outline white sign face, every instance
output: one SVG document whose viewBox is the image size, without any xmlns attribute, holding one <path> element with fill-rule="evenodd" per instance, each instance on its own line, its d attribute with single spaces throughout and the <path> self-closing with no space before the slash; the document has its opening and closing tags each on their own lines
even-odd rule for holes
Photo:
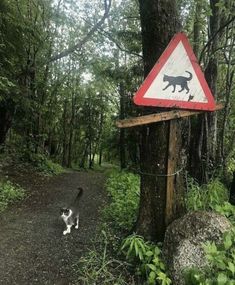
<svg viewBox="0 0 235 285">
<path fill-rule="evenodd" d="M 148 89 L 143 98 L 153 98 L 174 100 L 181 101 L 201 102 L 204 103 L 208 102 L 207 98 L 203 90 L 194 70 L 186 51 L 181 41 L 180 41 L 177 46 L 160 71 Z"/>
<path fill-rule="evenodd" d="M 214 99 L 209 88 L 195 56 L 187 38 L 183 33 L 178 33 L 172 40 L 143 83 L 137 92 L 134 98 L 134 101 L 137 105 L 181 108 L 185 109 L 206 110 L 211 111 L 215 110 L 215 104 Z"/>
</svg>

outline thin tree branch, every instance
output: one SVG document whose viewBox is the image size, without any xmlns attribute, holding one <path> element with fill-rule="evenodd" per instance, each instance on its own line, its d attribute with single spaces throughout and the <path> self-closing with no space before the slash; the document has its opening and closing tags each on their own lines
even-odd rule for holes
<svg viewBox="0 0 235 285">
<path fill-rule="evenodd" d="M 110 33 L 101 28 L 100 27 L 98 32 L 99 32 L 105 36 L 112 42 L 117 46 L 117 48 L 123 52 L 130 53 L 128 54 L 133 55 L 143 59 L 143 56 L 141 54 L 134 52 L 132 52 L 128 50 L 123 47 L 122 47 L 120 43 L 118 43 L 118 40 L 113 37 Z"/>
<path fill-rule="evenodd" d="M 67 56 L 75 51 L 80 50 L 82 47 L 96 31 L 96 30 L 102 26 L 106 18 L 108 17 L 111 5 L 111 0 L 104 0 L 104 4 L 105 8 L 104 13 L 102 17 L 91 29 L 83 39 L 73 46 L 64 50 L 58 54 L 57 54 L 53 56 L 49 59 L 49 62 L 52 62 Z"/>
<path fill-rule="evenodd" d="M 201 63 L 203 55 L 205 51 L 208 47 L 209 45 L 214 39 L 218 34 L 219 33 L 231 23 L 235 20 L 235 16 L 234 16 L 223 25 L 221 26 L 220 27 L 211 37 L 203 48 L 200 54 L 199 60 L 199 64 Z"/>
</svg>

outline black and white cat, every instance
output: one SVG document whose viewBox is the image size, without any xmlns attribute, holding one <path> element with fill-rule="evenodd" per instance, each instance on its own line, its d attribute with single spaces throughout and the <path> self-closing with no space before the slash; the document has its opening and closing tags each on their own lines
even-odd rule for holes
<svg viewBox="0 0 235 285">
<path fill-rule="evenodd" d="M 176 87 L 176 85 L 180 85 L 181 88 L 182 89 L 177 92 L 181 92 L 186 89 L 187 93 L 190 91 L 187 82 L 191 80 L 192 78 L 192 73 L 188 71 L 184 71 L 187 72 L 189 75 L 189 77 L 179 76 L 170 76 L 165 74 L 163 78 L 164 83 L 165 82 L 167 81 L 168 83 L 166 87 L 162 90 L 166 90 L 168 87 L 173 86 L 173 91 L 172 91 L 174 94 Z"/>
<path fill-rule="evenodd" d="M 63 231 L 63 235 L 67 235 L 66 234 L 71 232 L 71 227 L 74 225 L 77 230 L 79 226 L 79 202 L 81 197 L 83 193 L 83 189 L 79 187 L 78 189 L 79 191 L 75 199 L 71 205 L 67 208 L 63 208 L 60 210 L 61 216 L 66 225 L 66 230 Z"/>
</svg>

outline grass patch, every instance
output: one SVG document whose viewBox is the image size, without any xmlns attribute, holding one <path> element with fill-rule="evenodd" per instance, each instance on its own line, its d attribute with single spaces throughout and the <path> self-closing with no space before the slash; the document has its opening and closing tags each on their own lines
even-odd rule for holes
<svg viewBox="0 0 235 285">
<path fill-rule="evenodd" d="M 224 203 L 228 201 L 229 197 L 228 189 L 217 179 L 211 180 L 208 184 L 200 186 L 199 185 L 196 181 L 191 178 L 191 179 L 188 180 L 188 186 L 189 190 L 186 197 L 186 203 L 187 209 L 188 211 L 207 210 L 215 210 L 220 204 L 220 206 L 224 204 Z"/>
<path fill-rule="evenodd" d="M 24 189 L 19 186 L 14 184 L 11 182 L 7 180 L 8 181 L 0 181 L 0 212 L 1 212 L 6 209 L 8 205 L 13 203 L 13 202 L 22 200 L 25 196 L 25 192 Z"/>
<path fill-rule="evenodd" d="M 106 232 L 103 229 L 93 242 L 93 248 L 89 250 L 87 254 L 81 258 L 78 264 L 73 265 L 73 269 L 79 277 L 78 276 L 77 283 L 79 285 L 89 285 L 94 284 L 111 285 L 109 284 L 118 285 L 122 285 L 135 284 L 129 281 L 133 278 L 130 274 L 129 265 L 124 261 L 120 260 L 113 254 L 110 253 L 109 247 L 111 242 L 108 237 Z"/>
</svg>

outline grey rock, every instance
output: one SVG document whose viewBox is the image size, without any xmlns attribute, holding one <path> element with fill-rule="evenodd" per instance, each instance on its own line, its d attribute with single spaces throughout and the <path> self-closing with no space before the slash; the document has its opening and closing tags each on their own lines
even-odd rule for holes
<svg viewBox="0 0 235 285">
<path fill-rule="evenodd" d="M 228 219 L 215 212 L 198 211 L 196 212 L 190 212 L 181 218 L 174 221 L 167 229 L 163 246 L 163 258 L 169 270 L 170 276 L 174 285 L 185 285 L 183 274 L 185 270 L 193 267 L 202 268 L 206 265 L 206 260 L 202 246 L 206 241 L 213 241 L 217 244 L 221 242 L 223 233 L 229 230 L 231 226 L 231 224 Z"/>
</svg>

